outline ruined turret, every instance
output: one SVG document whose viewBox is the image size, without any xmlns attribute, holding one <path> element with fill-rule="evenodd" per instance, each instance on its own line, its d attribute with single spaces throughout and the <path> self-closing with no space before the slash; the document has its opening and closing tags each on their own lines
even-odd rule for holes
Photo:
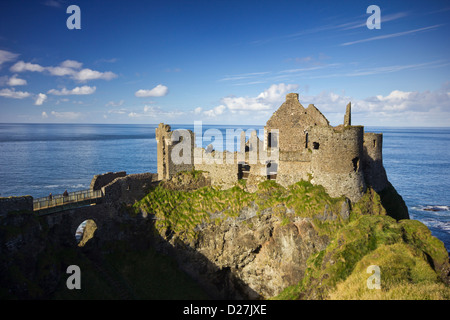
<svg viewBox="0 0 450 320">
<path fill-rule="evenodd" d="M 355 202 L 361 198 L 367 187 L 371 187 L 376 191 L 382 191 L 387 185 L 387 177 L 382 162 L 382 134 L 364 133 L 364 127 L 351 125 L 351 101 L 347 104 L 343 124 L 333 127 L 322 113 L 312 103 L 306 108 L 301 104 L 297 93 L 287 93 L 285 101 L 273 114 L 264 127 L 264 141 L 260 141 L 254 131 L 247 142 L 245 132 L 240 132 L 239 136 L 241 149 L 239 153 L 208 151 L 200 147 L 196 149 L 196 156 L 189 150 L 194 149 L 194 134 L 188 130 L 184 137 L 180 138 L 180 134 L 171 131 L 170 126 L 161 123 L 156 130 L 156 139 L 158 143 L 158 179 L 170 179 L 176 172 L 195 169 L 208 172 L 212 183 L 227 188 L 232 186 L 241 179 L 275 179 L 277 183 L 286 187 L 301 180 L 309 180 L 314 184 L 321 184 L 332 197 L 344 196 Z M 263 150 L 271 154 L 276 149 L 276 160 L 273 156 L 270 160 L 263 161 L 259 151 Z M 188 152 L 187 162 L 176 162 L 181 151 L 185 156 Z"/>
<path fill-rule="evenodd" d="M 344 118 L 344 126 L 351 126 L 351 103 L 350 101 L 346 107 L 346 112 Z"/>
<path fill-rule="evenodd" d="M 194 135 L 192 131 L 188 130 L 181 130 L 171 131 L 171 127 L 161 122 L 155 132 L 155 136 L 157 143 L 157 163 L 158 179 L 160 180 L 169 179 L 178 172 L 183 171 L 188 171 L 194 169 Z"/>
</svg>

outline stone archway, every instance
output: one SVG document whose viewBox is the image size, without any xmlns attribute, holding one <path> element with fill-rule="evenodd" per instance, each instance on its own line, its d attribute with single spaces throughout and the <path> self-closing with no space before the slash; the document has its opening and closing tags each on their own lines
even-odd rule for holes
<svg viewBox="0 0 450 320">
<path fill-rule="evenodd" d="M 97 225 L 95 221 L 92 219 L 87 219 L 82 222 L 78 227 L 76 232 L 75 235 L 76 240 L 79 247 L 84 247 L 88 241 L 92 239 L 94 236 L 97 229 Z"/>
</svg>

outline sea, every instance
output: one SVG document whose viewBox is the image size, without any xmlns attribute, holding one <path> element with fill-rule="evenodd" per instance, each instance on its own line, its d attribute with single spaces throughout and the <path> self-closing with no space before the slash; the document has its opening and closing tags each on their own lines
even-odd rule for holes
<svg viewBox="0 0 450 320">
<path fill-rule="evenodd" d="M 35 198 L 62 193 L 88 189 L 94 175 L 109 172 L 125 171 L 129 174 L 148 172 L 157 173 L 155 129 L 158 125 L 92 124 L 0 124 L 0 197 L 30 195 Z M 365 127 L 366 131 L 383 133 L 383 161 L 389 180 L 406 202 L 411 219 L 419 220 L 431 230 L 432 234 L 444 242 L 446 247 L 450 252 L 450 128 L 415 128 Z M 246 126 L 242 125 L 228 126 L 204 125 L 200 127 L 192 125 L 172 125 L 172 129 L 189 129 L 196 132 L 196 144 L 205 147 L 212 144 L 216 150 L 239 150 L 239 138 L 235 138 L 230 134 L 244 130 L 248 137 L 251 130 L 262 130 L 262 126 Z"/>
</svg>

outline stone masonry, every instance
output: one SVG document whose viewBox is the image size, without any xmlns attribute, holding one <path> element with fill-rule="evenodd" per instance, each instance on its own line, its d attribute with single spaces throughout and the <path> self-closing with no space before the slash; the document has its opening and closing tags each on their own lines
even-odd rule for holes
<svg viewBox="0 0 450 320">
<path fill-rule="evenodd" d="M 378 192 L 387 187 L 387 177 L 382 161 L 382 134 L 364 132 L 364 127 L 351 125 L 351 103 L 347 104 L 343 124 L 333 127 L 322 113 L 312 103 L 306 108 L 301 105 L 298 93 L 288 93 L 286 97 L 286 101 L 275 111 L 264 127 L 264 140 L 260 141 L 255 133 L 245 142 L 245 135 L 241 135 L 241 151 L 232 153 L 227 151 L 218 152 L 195 147 L 193 133 L 188 130 L 175 134 L 168 125 L 161 123 L 156 130 L 156 139 L 158 143 L 158 179 L 169 179 L 178 172 L 195 169 L 207 172 L 212 184 L 226 188 L 232 187 L 241 179 L 258 182 L 267 179 L 273 179 L 284 187 L 301 180 L 309 180 L 314 184 L 323 185 L 327 192 L 334 197 L 345 196 L 353 202 L 358 201 L 369 186 Z M 173 149 L 177 158 L 180 151 L 187 154 L 183 163 L 174 163 L 173 158 Z M 275 158 L 269 156 L 276 153 Z M 181 147 L 184 138 L 184 148 Z"/>
</svg>

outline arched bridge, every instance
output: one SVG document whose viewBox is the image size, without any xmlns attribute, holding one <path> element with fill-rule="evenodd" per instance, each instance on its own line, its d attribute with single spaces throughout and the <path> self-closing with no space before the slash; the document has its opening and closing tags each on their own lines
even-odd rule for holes
<svg viewBox="0 0 450 320">
<path fill-rule="evenodd" d="M 32 213 L 38 217 L 37 221 L 45 226 L 48 237 L 56 241 L 69 245 L 76 243 L 74 236 L 79 225 L 84 221 L 90 219 L 94 220 L 97 226 L 96 237 L 97 241 L 115 240 L 122 231 L 123 223 L 133 221 L 141 223 L 139 215 L 130 219 L 127 208 L 144 197 L 154 187 L 159 184 L 158 175 L 152 173 L 130 174 L 123 173 L 108 173 L 96 176 L 92 180 L 90 189 L 73 192 L 63 195 L 56 195 L 35 199 L 31 196 L 27 196 L 0 198 L 0 218 L 8 217 L 10 213 L 19 214 L 27 214 Z M 145 216 L 145 221 L 150 221 Z"/>
<path fill-rule="evenodd" d="M 94 190 L 88 189 L 69 193 L 33 199 L 33 211 L 41 215 L 49 214 L 65 210 L 79 208 L 88 205 L 97 204 L 101 202 L 104 195 L 102 190 Z"/>
</svg>

